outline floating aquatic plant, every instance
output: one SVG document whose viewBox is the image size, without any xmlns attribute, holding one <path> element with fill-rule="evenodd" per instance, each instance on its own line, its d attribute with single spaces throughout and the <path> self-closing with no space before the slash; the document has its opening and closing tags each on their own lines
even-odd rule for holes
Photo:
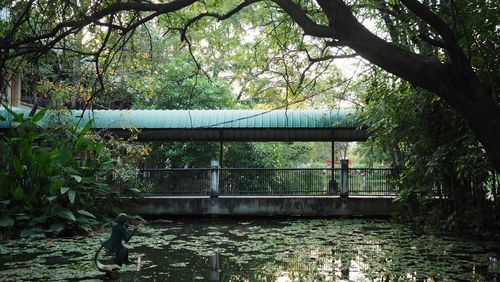
<svg viewBox="0 0 500 282">
<path fill-rule="evenodd" d="M 280 279 L 292 281 L 301 280 L 325 281 L 339 279 L 384 281 L 389 280 L 427 279 L 442 280 L 491 280 L 500 275 L 498 259 L 499 244 L 495 242 L 465 240 L 461 238 L 428 234 L 417 234 L 405 226 L 381 220 L 342 219 L 256 220 L 241 222 L 223 219 L 197 220 L 152 222 L 140 227 L 140 231 L 129 243 L 132 264 L 122 267 L 117 275 L 125 280 L 150 279 L 179 281 L 184 280 L 207 280 L 211 273 L 210 258 L 218 253 L 221 281 L 235 280 L 270 281 Z M 67 239 L 39 240 L 18 239 L 0 244 L 0 274 L 3 280 L 46 280 L 55 277 L 62 280 L 99 279 L 103 274 L 96 271 L 91 262 L 93 254 L 107 233 L 98 231 L 91 236 Z"/>
</svg>

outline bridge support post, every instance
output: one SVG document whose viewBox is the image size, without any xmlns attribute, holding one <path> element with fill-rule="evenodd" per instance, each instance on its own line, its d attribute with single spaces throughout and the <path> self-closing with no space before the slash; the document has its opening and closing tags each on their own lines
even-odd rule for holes
<svg viewBox="0 0 500 282">
<path fill-rule="evenodd" d="M 210 195 L 213 199 L 214 198 L 218 197 L 219 193 L 219 161 L 215 159 L 211 159 L 211 167 L 210 186 Z"/>
<path fill-rule="evenodd" d="M 340 162 L 341 166 L 340 185 L 340 195 L 343 199 L 348 197 L 348 191 L 349 175 L 348 170 L 349 172 L 349 160 L 347 159 L 341 159 Z"/>
</svg>

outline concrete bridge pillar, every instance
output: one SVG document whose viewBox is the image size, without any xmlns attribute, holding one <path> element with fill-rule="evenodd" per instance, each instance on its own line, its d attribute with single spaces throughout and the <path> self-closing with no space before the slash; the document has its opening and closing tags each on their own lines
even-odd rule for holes
<svg viewBox="0 0 500 282">
<path fill-rule="evenodd" d="M 340 162 L 341 166 L 340 185 L 340 196 L 346 198 L 348 197 L 348 191 L 349 175 L 348 170 L 349 172 L 349 160 L 347 159 L 341 159 Z"/>
<path fill-rule="evenodd" d="M 210 186 L 210 196 L 213 198 L 218 197 L 219 193 L 219 161 L 215 159 L 211 159 L 211 167 Z"/>
</svg>

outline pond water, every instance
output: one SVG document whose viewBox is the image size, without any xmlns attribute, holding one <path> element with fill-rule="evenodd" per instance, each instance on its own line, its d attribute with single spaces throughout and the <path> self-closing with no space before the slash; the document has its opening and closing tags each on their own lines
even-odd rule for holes
<svg viewBox="0 0 500 282">
<path fill-rule="evenodd" d="M 430 234 L 418 234 L 407 226 L 383 220 L 345 219 L 228 219 L 204 218 L 154 221 L 140 226 L 138 234 L 129 241 L 131 264 L 123 267 L 111 278 L 122 281 L 145 280 L 168 281 L 393 281 L 500 281 L 500 243 L 491 241 L 476 241 L 456 237 L 438 236 Z M 92 263 L 93 256 L 99 245 L 99 241 L 107 238 L 110 230 L 104 230 L 87 237 L 64 239 L 47 239 L 35 240 L 21 239 L 0 243 L 0 281 L 36 280 L 49 281 L 62 280 L 100 280 L 106 277 L 97 271 Z"/>
</svg>

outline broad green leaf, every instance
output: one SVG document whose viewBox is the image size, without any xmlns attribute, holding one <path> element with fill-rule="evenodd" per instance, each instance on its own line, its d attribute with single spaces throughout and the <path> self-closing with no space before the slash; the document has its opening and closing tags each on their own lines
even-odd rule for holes
<svg viewBox="0 0 500 282">
<path fill-rule="evenodd" d="M 78 210 L 78 214 L 79 213 L 88 217 L 95 218 L 96 218 L 93 214 L 85 210 Z"/>
<path fill-rule="evenodd" d="M 13 111 L 7 106 L 3 106 L 3 109 L 7 111 L 13 117 L 12 121 L 15 122 L 22 122 L 24 118 L 22 117 L 24 116 L 23 113 L 19 113 L 19 114 Z"/>
<path fill-rule="evenodd" d="M 18 175 L 22 175 L 23 170 L 22 165 L 20 161 L 17 156 L 14 156 L 12 160 L 12 165 L 13 165 L 15 170 L 17 174 Z"/>
<path fill-rule="evenodd" d="M 95 151 L 98 155 L 99 154 L 103 151 L 105 147 L 104 143 L 100 143 L 95 147 Z"/>
<path fill-rule="evenodd" d="M 79 183 L 80 183 L 82 179 L 82 177 L 77 175 L 70 175 Z"/>
<path fill-rule="evenodd" d="M 90 119 L 83 128 L 80 132 L 80 135 L 84 135 L 88 132 L 92 125 L 93 121 L 93 119 Z"/>
<path fill-rule="evenodd" d="M 23 237 L 34 237 L 43 238 L 46 236 L 41 228 L 31 228 L 29 229 L 25 229 L 21 232 L 20 236 Z"/>
<path fill-rule="evenodd" d="M 41 110 L 36 113 L 31 119 L 33 122 L 37 122 L 41 120 L 45 115 L 47 111 L 47 108 L 45 108 Z"/>
<path fill-rule="evenodd" d="M 51 197 L 47 197 L 47 200 L 50 202 L 55 201 L 53 200 L 57 199 L 57 196 L 49 196 Z"/>
<path fill-rule="evenodd" d="M 64 183 L 64 181 L 60 179 L 60 176 L 54 176 L 50 178 L 51 182 L 50 186 L 51 190 L 59 190 L 62 186 Z"/>
<path fill-rule="evenodd" d="M 10 216 L 6 215 L 2 215 L 0 218 L 0 227 L 10 227 L 14 225 L 14 221 Z"/>
<path fill-rule="evenodd" d="M 58 235 L 59 233 L 65 229 L 65 227 L 66 227 L 64 223 L 56 223 L 52 224 L 49 230 L 49 231 L 54 233 L 54 235 Z"/>
<path fill-rule="evenodd" d="M 69 190 L 68 193 L 68 197 L 71 204 L 73 204 L 74 203 L 76 194 L 74 190 Z"/>
<path fill-rule="evenodd" d="M 128 191 L 136 193 L 141 193 L 141 191 L 139 189 L 135 188 L 132 188 L 128 189 Z"/>
<path fill-rule="evenodd" d="M 63 209 L 57 213 L 58 216 L 64 219 L 72 221 L 76 221 L 76 219 L 74 215 L 71 211 L 67 209 Z"/>
<path fill-rule="evenodd" d="M 24 120 L 24 113 L 22 113 L 14 115 L 12 121 L 15 122 L 22 123 Z"/>
<path fill-rule="evenodd" d="M 30 216 L 29 218 L 26 214 L 22 213 L 15 213 L 17 214 L 12 214 L 12 216 L 14 216 L 16 221 L 25 221 L 30 220 Z"/>
<path fill-rule="evenodd" d="M 77 140 L 75 144 L 75 150 L 79 152 L 84 151 L 88 149 L 88 142 L 85 137 L 85 135 L 81 135 Z"/>
<path fill-rule="evenodd" d="M 60 190 L 61 194 L 63 194 L 67 192 L 70 188 L 68 187 L 61 187 Z"/>
<path fill-rule="evenodd" d="M 23 199 L 24 197 L 24 191 L 19 185 L 15 190 L 13 195 L 15 199 L 19 201 Z"/>
<path fill-rule="evenodd" d="M 33 218 L 30 223 L 31 224 L 40 224 L 45 223 L 47 219 L 47 215 L 43 214 L 45 215 L 42 215 L 38 217 Z"/>
</svg>

